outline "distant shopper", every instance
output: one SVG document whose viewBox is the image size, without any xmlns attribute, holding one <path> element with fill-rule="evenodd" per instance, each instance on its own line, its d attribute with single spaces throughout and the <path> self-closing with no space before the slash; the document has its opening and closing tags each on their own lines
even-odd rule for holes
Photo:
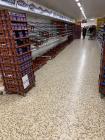
<svg viewBox="0 0 105 140">
<path fill-rule="evenodd" d="M 90 34 L 93 34 L 94 29 L 93 26 L 90 26 L 89 31 Z"/>
<path fill-rule="evenodd" d="M 94 26 L 90 26 L 89 31 L 90 36 L 89 34 L 89 40 L 91 40 L 95 39 L 96 35 L 96 26 L 92 25 Z"/>
<path fill-rule="evenodd" d="M 86 34 L 87 30 L 86 27 L 83 27 L 82 33 L 83 35 L 83 39 L 85 39 Z"/>
</svg>

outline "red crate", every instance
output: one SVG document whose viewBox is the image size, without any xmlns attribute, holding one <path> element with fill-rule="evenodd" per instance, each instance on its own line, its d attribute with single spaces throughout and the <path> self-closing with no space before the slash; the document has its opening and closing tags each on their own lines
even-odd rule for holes
<svg viewBox="0 0 105 140">
<path fill-rule="evenodd" d="M 21 73 L 14 71 L 3 71 L 3 77 L 6 78 L 21 79 Z"/>
<path fill-rule="evenodd" d="M 16 22 L 17 18 L 15 21 L 12 20 L 15 20 L 10 17 L 12 17 L 8 11 L 9 10 L 0 10 L 0 65 L 2 76 L 4 81 L 4 85 L 7 93 L 20 93 L 18 94 L 24 95 L 26 91 L 26 89 L 24 89 L 23 82 L 23 77 L 24 75 L 28 75 L 30 85 L 28 86 L 30 87 L 34 84 L 35 80 L 34 79 L 34 75 L 32 67 L 32 60 L 30 48 L 30 43 L 28 46 L 27 44 L 29 43 L 29 39 L 26 33 L 26 37 L 23 38 L 20 34 L 20 37 L 16 38 L 15 35 L 13 37 L 13 33 L 16 34 L 16 33 L 21 31 L 19 26 L 19 30 L 12 30 L 14 29 L 13 21 L 14 23 L 15 22 L 17 29 L 19 23 L 23 24 L 23 23 L 27 24 L 27 22 L 25 21 L 21 21 L 21 16 Z M 21 46 L 19 46 L 17 45 L 21 44 Z M 21 57 L 22 61 L 20 59 Z M 20 13 L 19 14 L 20 16 Z M 27 28 L 27 25 L 26 26 Z M 27 88 L 28 90 L 28 87 Z"/>
</svg>

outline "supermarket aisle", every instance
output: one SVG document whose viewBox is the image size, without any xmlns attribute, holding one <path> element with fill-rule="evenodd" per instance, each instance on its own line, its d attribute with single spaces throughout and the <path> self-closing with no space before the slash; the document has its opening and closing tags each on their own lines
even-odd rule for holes
<svg viewBox="0 0 105 140">
<path fill-rule="evenodd" d="M 105 137 L 105 99 L 101 100 L 98 93 L 98 77 L 99 71 L 100 51 L 97 45 L 96 41 L 80 40 L 76 40 L 71 44 L 54 59 L 51 61 L 36 73 L 36 88 L 32 89 L 28 95 L 24 98 L 17 95 L 13 95 L 11 96 L 7 95 L 3 96 L 0 96 L 0 139 L 7 140 L 11 140 L 13 139 L 18 140 L 22 139 L 27 140 L 85 140 L 83 139 L 90 140 L 103 140 Z"/>
</svg>

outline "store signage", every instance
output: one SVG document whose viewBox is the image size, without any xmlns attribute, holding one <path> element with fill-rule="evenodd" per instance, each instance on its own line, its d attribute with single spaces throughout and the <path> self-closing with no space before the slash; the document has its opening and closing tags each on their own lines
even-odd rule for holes
<svg viewBox="0 0 105 140">
<path fill-rule="evenodd" d="M 71 21 L 65 17 L 64 18 L 62 14 L 62 16 L 58 13 L 52 11 L 48 9 L 47 9 L 44 7 L 40 5 L 35 4 L 34 6 L 34 2 L 33 4 L 30 0 L 0 0 L 1 1 L 0 5 L 6 6 L 10 6 L 11 8 L 15 8 L 20 9 L 26 11 L 31 11 L 29 12 L 34 11 L 32 12 L 37 13 L 43 15 L 48 15 L 48 16 L 64 20 L 69 21 Z"/>
<path fill-rule="evenodd" d="M 17 5 L 18 5 L 22 7 L 28 7 L 28 5 L 25 1 L 21 0 L 19 0 L 17 1 Z"/>
<path fill-rule="evenodd" d="M 27 2 L 24 0 L 17 0 L 17 6 L 16 4 L 17 8 L 27 11 L 28 11 L 28 7 L 29 7 Z"/>
<path fill-rule="evenodd" d="M 43 11 L 42 7 L 38 7 L 39 13 L 43 13 Z"/>
<path fill-rule="evenodd" d="M 28 8 L 30 11 L 34 11 L 35 12 L 36 10 L 36 13 L 41 13 L 39 14 L 43 13 L 42 14 L 44 13 L 43 8 L 38 5 L 35 5 L 32 3 L 29 4 L 28 2 Z"/>
<path fill-rule="evenodd" d="M 12 5 L 15 5 L 16 0 L 0 0 L 2 1 Z"/>
<path fill-rule="evenodd" d="M 35 7 L 36 8 L 34 4 L 32 3 L 30 4 L 29 5 L 29 9 L 32 11 L 34 11 Z"/>
</svg>

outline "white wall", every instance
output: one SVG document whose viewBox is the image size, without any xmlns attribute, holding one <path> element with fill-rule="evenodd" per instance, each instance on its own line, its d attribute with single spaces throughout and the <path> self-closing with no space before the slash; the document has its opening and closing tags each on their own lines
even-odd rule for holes
<svg viewBox="0 0 105 140">
<path fill-rule="evenodd" d="M 81 25 L 82 27 L 86 26 L 97 25 L 97 20 L 95 19 L 93 20 L 87 20 L 87 23 L 82 23 Z"/>
</svg>

